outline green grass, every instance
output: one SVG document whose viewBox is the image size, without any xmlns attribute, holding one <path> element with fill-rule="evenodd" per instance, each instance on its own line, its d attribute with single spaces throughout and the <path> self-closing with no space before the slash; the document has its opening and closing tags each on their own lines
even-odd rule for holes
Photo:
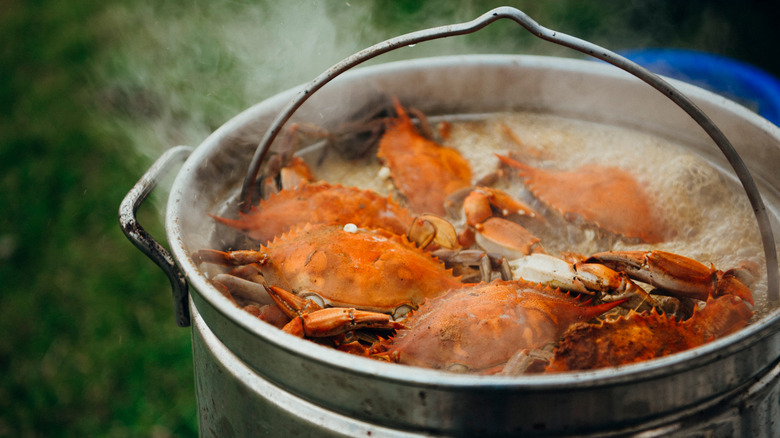
<svg viewBox="0 0 780 438">
<path fill-rule="evenodd" d="M 189 331 L 175 326 L 168 283 L 162 273 L 125 239 L 118 226 L 116 209 L 128 190 L 163 149 L 178 144 L 198 145 L 211 131 L 248 106 L 286 88 L 308 80 L 347 55 L 386 38 L 425 27 L 470 19 L 499 2 L 381 2 L 252 2 L 202 1 L 178 2 L 77 0 L 66 2 L 4 2 L 0 20 L 0 262 L 0 436 L 190 436 L 198 433 Z M 715 3 L 701 10 L 696 2 L 644 2 L 641 11 L 609 2 L 574 1 L 514 2 L 542 24 L 616 49 L 648 45 L 652 38 L 667 46 L 699 48 L 736 57 L 778 74 L 778 45 L 765 44 L 771 14 L 755 5 Z M 568 53 L 535 40 L 509 23 L 499 23 L 478 35 L 422 45 L 386 59 L 464 52 Z M 158 239 L 164 235 L 160 213 L 165 197 L 161 189 L 139 213 L 139 219 Z M 329 25 L 323 19 L 345 20 L 343 25 Z"/>
</svg>

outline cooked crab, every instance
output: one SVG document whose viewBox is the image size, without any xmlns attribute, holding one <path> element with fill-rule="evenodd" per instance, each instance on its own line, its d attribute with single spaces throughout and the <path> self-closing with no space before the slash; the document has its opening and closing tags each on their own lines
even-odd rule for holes
<svg viewBox="0 0 780 438">
<path fill-rule="evenodd" d="M 745 326 L 753 315 L 753 296 L 746 282 L 748 277 L 737 269 L 720 271 L 679 255 L 658 251 L 635 251 L 597 254 L 592 259 L 607 263 L 624 270 L 630 275 L 664 289 L 664 293 L 693 298 L 703 301 L 703 305 L 695 308 L 690 318 L 680 321 L 670 316 L 653 311 L 640 313 L 634 312 L 610 322 L 575 325 L 564 335 L 547 370 L 552 371 L 581 370 L 621 365 L 660 357 L 699 346 L 740 329 Z"/>
<path fill-rule="evenodd" d="M 537 349 L 557 340 L 573 322 L 590 320 L 618 305 L 620 301 L 589 306 L 584 304 L 576 298 L 556 290 L 520 280 L 508 281 L 497 280 L 490 283 L 481 283 L 469 287 L 450 290 L 445 294 L 429 299 L 404 321 L 404 328 L 398 330 L 396 335 L 379 343 L 372 350 L 383 352 L 377 355 L 398 363 L 454 371 L 471 371 L 489 374 L 500 371 L 505 363 L 518 351 Z"/>
<path fill-rule="evenodd" d="M 281 235 L 256 251 L 246 250 L 227 252 L 212 250 L 200 250 L 192 256 L 197 263 L 206 262 L 231 266 L 258 265 L 266 283 L 293 292 L 299 296 L 315 300 L 322 306 L 354 308 L 392 314 L 397 317 L 416 307 L 425 299 L 462 284 L 441 262 L 409 241 L 404 235 L 400 236 L 381 229 L 365 229 L 352 226 L 316 225 L 308 224 L 302 227 Z"/>
<path fill-rule="evenodd" d="M 456 150 L 436 143 L 422 136 L 414 125 L 404 109 L 396 98 L 395 103 L 397 117 L 389 121 L 385 132 L 380 141 L 377 156 L 389 170 L 394 186 L 406 199 L 411 210 L 417 213 L 432 213 L 442 217 L 446 214 L 445 201 L 448 195 L 472 184 L 472 174 L 469 162 Z"/>
<path fill-rule="evenodd" d="M 534 167 L 508 156 L 497 155 L 501 161 L 515 170 L 524 179 L 529 190 L 543 203 L 559 213 L 567 219 L 576 222 L 580 221 L 591 224 L 616 234 L 648 243 L 658 243 L 666 238 L 666 233 L 655 216 L 653 208 L 645 191 L 629 173 L 616 167 L 590 165 L 571 170 L 546 169 Z"/>
<path fill-rule="evenodd" d="M 406 209 L 391 200 L 372 191 L 322 182 L 318 183 L 306 183 L 271 195 L 245 214 L 240 212 L 238 220 L 213 216 L 217 221 L 237 229 L 263 244 L 287 231 L 307 223 L 342 225 L 352 223 L 364 228 L 382 228 L 397 234 L 405 234 L 410 228 L 413 218 Z"/>
</svg>

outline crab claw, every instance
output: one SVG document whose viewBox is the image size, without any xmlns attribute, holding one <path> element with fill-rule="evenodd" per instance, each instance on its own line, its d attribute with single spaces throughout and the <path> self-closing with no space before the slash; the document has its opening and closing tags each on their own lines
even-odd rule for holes
<svg viewBox="0 0 780 438">
<path fill-rule="evenodd" d="M 596 291 L 605 292 L 612 300 L 624 297 L 632 297 L 631 306 L 635 307 L 643 304 L 654 305 L 654 300 L 643 289 L 631 281 L 626 274 L 618 272 L 600 264 L 579 262 L 571 264 L 561 259 L 545 254 L 533 254 L 509 262 L 515 276 L 521 277 L 527 281 L 537 282 L 568 291 L 592 295 Z"/>
<path fill-rule="evenodd" d="M 302 315 L 324 309 L 321 305 L 315 301 L 309 298 L 305 298 L 298 296 L 279 287 L 264 285 L 267 293 L 284 313 L 289 317 L 293 319 Z"/>
<path fill-rule="evenodd" d="M 505 192 L 498 189 L 487 187 L 477 187 L 468 194 L 463 202 L 463 207 L 467 223 L 473 226 L 482 223 L 488 218 L 493 216 L 493 208 L 499 210 L 502 216 L 508 216 L 512 214 L 517 214 L 534 218 L 542 218 L 535 210 L 526 204 L 515 199 Z"/>
<path fill-rule="evenodd" d="M 733 295 L 753 305 L 753 298 L 750 289 L 738 278 L 735 269 L 723 272 L 707 266 L 695 260 L 676 254 L 655 250 L 653 251 L 622 251 L 599 253 L 590 257 L 586 262 L 597 262 L 617 271 L 625 272 L 631 278 L 647 283 L 664 290 L 675 296 L 692 298 L 706 302 L 709 296 L 716 297 L 726 295 Z"/>
<path fill-rule="evenodd" d="M 267 260 L 267 256 L 264 252 L 249 250 L 242 250 L 227 252 L 209 249 L 204 249 L 192 253 L 192 261 L 197 265 L 204 263 L 211 263 L 226 266 L 240 266 L 255 263 L 262 263 Z"/>
<path fill-rule="evenodd" d="M 301 337 L 328 337 L 354 330 L 367 328 L 392 330 L 402 328 L 402 324 L 392 321 L 390 315 L 374 312 L 364 311 L 351 308 L 323 308 L 313 300 L 300 297 L 275 286 L 265 286 L 268 293 L 285 313 L 293 319 L 283 327 L 283 331 Z"/>
<path fill-rule="evenodd" d="M 754 303 L 752 293 L 748 286 L 741 279 L 737 270 L 731 269 L 724 272 L 720 271 L 717 271 L 717 286 L 714 296 L 724 296 L 729 295 L 736 296 L 749 303 L 754 306 Z"/>
<path fill-rule="evenodd" d="M 395 330 L 403 327 L 403 325 L 390 319 L 390 315 L 351 308 L 327 308 L 296 317 L 282 329 L 286 332 L 301 337 L 328 337 L 359 329 L 376 329 Z"/>
<path fill-rule="evenodd" d="M 482 223 L 478 224 L 474 227 L 477 232 L 475 238 L 478 245 L 486 251 L 502 255 L 510 259 L 515 259 L 533 253 L 545 253 L 540 244 L 541 240 L 519 224 L 502 218 L 491 217 Z"/>
<path fill-rule="evenodd" d="M 519 215 L 544 220 L 541 216 L 529 206 L 513 198 L 502 190 L 484 186 L 478 186 L 470 191 L 463 201 L 463 211 L 466 222 L 469 226 L 463 230 L 459 239 L 463 246 L 470 246 L 475 243 L 488 252 L 496 253 L 511 259 L 517 258 L 535 252 L 544 252 L 540 244 L 540 239 L 533 235 L 524 227 L 519 224 L 496 216 L 497 213 L 503 216 Z"/>
<path fill-rule="evenodd" d="M 288 165 L 281 169 L 279 175 L 281 186 L 283 188 L 291 188 L 315 181 L 316 179 L 313 172 L 303 159 L 299 157 L 292 157 Z"/>
<path fill-rule="evenodd" d="M 425 214 L 415 217 L 407 233 L 407 237 L 421 248 L 425 248 L 433 242 L 443 248 L 454 249 L 458 247 L 458 237 L 457 232 L 452 224 L 448 221 L 440 217 L 433 214 Z"/>
</svg>

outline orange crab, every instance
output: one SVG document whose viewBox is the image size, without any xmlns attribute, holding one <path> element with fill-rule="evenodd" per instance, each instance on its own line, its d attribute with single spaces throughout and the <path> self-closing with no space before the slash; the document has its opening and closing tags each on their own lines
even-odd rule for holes
<svg viewBox="0 0 780 438">
<path fill-rule="evenodd" d="M 217 221 L 242 231 L 250 237 L 262 243 L 266 243 L 275 237 L 296 227 L 307 223 L 340 224 L 353 223 L 360 227 L 386 229 L 396 234 L 404 234 L 408 231 L 413 220 L 407 209 L 372 191 L 322 182 L 318 183 L 305 183 L 291 189 L 286 189 L 271 195 L 248 213 L 240 213 L 239 219 L 231 219 L 213 216 Z"/>
<path fill-rule="evenodd" d="M 405 236 L 396 235 L 381 229 L 368 229 L 319 224 L 309 224 L 279 236 L 258 251 L 244 250 L 229 252 L 202 249 L 192 256 L 197 263 L 208 262 L 231 266 L 258 265 L 266 283 L 290 291 L 301 297 L 314 300 L 321 306 L 353 308 L 391 314 L 398 317 L 416 307 L 427 298 L 463 284 L 441 262 L 409 241 Z"/>
<path fill-rule="evenodd" d="M 405 328 L 400 329 L 394 337 L 382 341 L 372 349 L 383 352 L 377 355 L 398 363 L 460 372 L 469 371 L 490 374 L 500 371 L 508 360 L 518 351 L 538 349 L 548 343 L 556 341 L 574 322 L 589 320 L 617 306 L 621 301 L 590 306 L 585 305 L 577 299 L 558 290 L 519 280 L 509 281 L 496 280 L 490 283 L 480 283 L 469 287 L 454 289 L 442 295 L 428 300 L 404 322 Z"/>
<path fill-rule="evenodd" d="M 395 105 L 397 117 L 388 122 L 387 128 L 379 143 L 377 156 L 389 170 L 395 187 L 407 200 L 411 210 L 418 213 L 431 213 L 441 216 L 446 214 L 444 203 L 447 196 L 456 191 L 471 185 L 472 175 L 470 164 L 457 150 L 441 145 L 427 139 L 420 134 L 401 105 L 396 98 Z"/>
<path fill-rule="evenodd" d="M 546 371 L 584 370 L 632 363 L 651 359 L 693 348 L 734 332 L 744 327 L 753 315 L 753 299 L 745 277 L 740 270 L 720 271 L 679 255 L 658 251 L 633 251 L 596 254 L 592 259 L 622 269 L 631 276 L 664 289 L 667 293 L 705 301 L 703 307 L 696 307 L 689 319 L 681 321 L 656 311 L 638 313 L 632 312 L 613 321 L 596 324 L 576 324 L 563 336 Z"/>
<path fill-rule="evenodd" d="M 452 371 L 491 374 L 501 371 L 506 362 L 519 351 L 535 350 L 555 341 L 573 323 L 590 320 L 622 303 L 624 300 L 590 306 L 576 298 L 557 290 L 521 280 L 461 285 L 427 300 L 401 323 L 391 320 L 390 315 L 351 308 L 322 308 L 315 302 L 300 297 L 275 286 L 266 286 L 270 295 L 291 319 L 282 329 L 288 333 L 313 339 L 331 338 L 349 331 L 367 329 L 396 330 L 396 335 L 380 340 L 369 347 L 354 341 L 345 343 L 341 337 L 335 344 L 343 351 L 398 363 Z"/>
<path fill-rule="evenodd" d="M 666 233 L 654 215 L 653 209 L 644 190 L 629 173 L 619 168 L 593 165 L 572 170 L 543 169 L 531 166 L 508 156 L 497 155 L 501 161 L 515 170 L 524 179 L 530 191 L 542 202 L 569 220 L 589 223 L 616 234 L 650 243 L 658 243 L 666 238 Z"/>
</svg>

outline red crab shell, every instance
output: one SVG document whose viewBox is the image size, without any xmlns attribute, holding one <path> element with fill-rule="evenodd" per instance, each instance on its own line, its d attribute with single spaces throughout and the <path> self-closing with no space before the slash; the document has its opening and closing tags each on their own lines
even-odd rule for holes
<svg viewBox="0 0 780 438">
<path fill-rule="evenodd" d="M 415 307 L 428 298 L 462 284 L 442 263 L 407 240 L 405 236 L 396 235 L 381 229 L 358 229 L 353 232 L 345 231 L 342 226 L 307 225 L 275 239 L 259 251 L 266 253 L 274 267 L 287 281 L 292 291 L 299 295 L 314 294 L 321 296 L 328 305 L 336 307 L 352 307 L 386 313 L 404 305 Z"/>
<path fill-rule="evenodd" d="M 692 317 L 682 322 L 654 311 L 646 314 L 633 313 L 626 317 L 620 317 L 614 321 L 597 324 L 576 324 L 566 333 L 556 349 L 553 359 L 546 371 L 550 372 L 561 371 L 584 370 L 634 363 L 660 357 L 694 348 L 741 329 L 747 324 L 753 313 L 741 298 L 733 295 L 724 295 L 717 298 L 710 298 L 701 310 L 695 310 Z"/>
<path fill-rule="evenodd" d="M 541 201 L 568 219 L 579 220 L 595 225 L 613 233 L 632 238 L 636 238 L 648 243 L 657 243 L 666 239 L 666 232 L 656 218 L 646 192 L 627 171 L 614 167 L 591 165 L 572 170 L 545 169 L 534 167 L 510 157 L 498 155 L 500 160 L 517 171 L 518 175 L 525 179 L 528 189 Z"/>
<path fill-rule="evenodd" d="M 293 228 L 307 223 L 338 224 L 342 225 L 352 223 L 365 228 L 384 228 L 396 234 L 405 234 L 413 220 L 408 211 L 391 200 L 372 191 L 321 182 L 301 185 L 292 189 L 286 189 L 271 195 L 248 213 L 240 215 L 239 219 L 213 217 L 219 222 L 237 229 L 263 244 Z"/>
<path fill-rule="evenodd" d="M 386 356 L 399 363 L 438 369 L 455 369 L 462 368 L 488 373 L 497 372 L 517 352 L 524 349 L 537 349 L 559 338 L 572 323 L 592 319 L 623 301 L 586 307 L 577 299 L 559 291 L 520 280 L 510 281 L 497 280 L 489 283 L 482 283 L 449 291 L 445 294 L 428 300 L 404 322 L 406 329 L 401 329 L 394 338 L 386 341 Z"/>
<path fill-rule="evenodd" d="M 416 213 L 431 213 L 442 216 L 447 213 L 444 205 L 446 197 L 456 191 L 470 186 L 472 177 L 470 164 L 457 150 L 438 144 L 421 136 L 400 103 L 396 99 L 395 104 L 398 117 L 389 122 L 386 131 L 380 141 L 377 156 L 389 168 L 395 188 L 407 198 L 411 210 Z"/>
</svg>

